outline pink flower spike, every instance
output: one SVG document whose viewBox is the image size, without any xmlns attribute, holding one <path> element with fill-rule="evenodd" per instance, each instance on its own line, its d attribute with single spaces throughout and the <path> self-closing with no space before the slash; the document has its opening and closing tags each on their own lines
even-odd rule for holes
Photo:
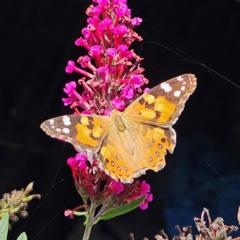
<svg viewBox="0 0 240 240">
<path fill-rule="evenodd" d="M 103 50 L 102 46 L 98 45 L 95 45 L 90 48 L 90 52 L 92 55 L 93 56 L 100 56 L 100 55 L 103 51 Z"/>
<path fill-rule="evenodd" d="M 94 76 L 95 75 L 91 74 L 88 72 L 76 67 L 74 62 L 72 61 L 68 61 L 68 64 L 65 70 L 67 73 L 77 72 L 90 78 L 93 78 Z"/>
<path fill-rule="evenodd" d="M 110 116 L 112 110 L 110 109 L 105 109 L 104 112 L 104 116 Z"/>
<path fill-rule="evenodd" d="M 76 161 L 78 161 L 78 165 L 77 165 L 79 169 L 85 170 L 87 167 L 87 156 L 83 154 L 79 153 L 75 156 Z"/>
<path fill-rule="evenodd" d="M 73 95 L 77 85 L 75 85 L 77 84 L 73 81 L 70 82 L 65 84 L 65 88 L 63 89 L 65 93 L 67 93 L 70 98 L 72 95 Z"/>
<path fill-rule="evenodd" d="M 130 85 L 125 86 L 127 87 L 123 87 L 121 91 L 122 95 L 120 95 L 124 98 L 122 99 L 132 99 L 134 95 L 134 90 L 132 86 Z"/>
<path fill-rule="evenodd" d="M 150 90 L 150 88 L 144 88 L 143 93 L 148 93 Z"/>
<path fill-rule="evenodd" d="M 81 57 L 78 59 L 78 63 L 80 64 L 82 68 L 84 68 L 88 67 L 88 65 L 91 59 L 88 55 L 84 55 L 86 56 Z"/>
<path fill-rule="evenodd" d="M 149 195 L 148 193 L 146 198 L 148 202 L 154 201 L 153 200 L 153 194 L 150 193 Z"/>
<path fill-rule="evenodd" d="M 153 199 L 153 194 L 147 194 L 145 199 L 139 206 L 141 210 L 144 210 L 148 208 L 148 203 L 152 201 Z"/>
<path fill-rule="evenodd" d="M 86 40 L 85 40 L 81 37 L 79 38 L 75 41 L 75 45 L 78 46 L 82 46 L 86 48 L 88 51 L 90 48 L 90 46 Z"/>
<path fill-rule="evenodd" d="M 111 57 L 112 57 L 112 58 L 116 56 L 117 52 L 117 49 L 113 48 L 109 48 L 106 50 L 106 54 Z"/>
<path fill-rule="evenodd" d="M 65 70 L 67 73 L 72 73 L 73 72 L 75 67 L 75 63 L 74 62 L 69 60 L 68 63 L 68 64 Z"/>
<path fill-rule="evenodd" d="M 134 26 L 139 26 L 141 24 L 142 20 L 142 19 L 138 17 L 134 17 L 136 18 L 130 19 L 130 21 L 133 27 Z"/>
<path fill-rule="evenodd" d="M 140 87 L 142 85 L 143 81 L 142 77 L 139 75 L 133 74 L 130 79 L 130 81 L 134 86 L 136 88 Z"/>
<path fill-rule="evenodd" d="M 96 3 L 101 7 L 105 7 L 109 4 L 109 0 L 94 0 L 92 1 Z"/>
<path fill-rule="evenodd" d="M 115 109 L 120 110 L 122 110 L 124 107 L 124 102 L 117 97 L 112 100 L 112 105 L 113 105 Z"/>
<path fill-rule="evenodd" d="M 81 161 L 86 162 L 87 160 L 87 156 L 85 154 L 77 153 L 75 157 L 75 158 L 77 161 Z"/>
<path fill-rule="evenodd" d="M 116 8 L 116 14 L 118 18 L 119 18 L 123 16 L 124 16 L 125 11 L 124 10 L 123 8 L 117 7 Z"/>
<path fill-rule="evenodd" d="M 73 94 L 71 97 L 67 98 L 62 98 L 62 99 L 64 106 L 66 106 L 70 105 L 76 101 L 76 98 Z"/>
<path fill-rule="evenodd" d="M 141 210 L 146 210 L 148 208 L 148 204 L 144 202 L 139 205 L 139 206 Z"/>
<path fill-rule="evenodd" d="M 142 195 L 150 192 L 150 185 L 146 183 L 145 179 L 144 181 L 142 181 L 140 190 Z"/>
<path fill-rule="evenodd" d="M 103 19 L 102 24 L 107 28 L 111 26 L 112 24 L 112 19 L 108 18 L 104 18 L 106 19 Z"/>
<path fill-rule="evenodd" d="M 109 187 L 111 190 L 113 192 L 118 195 L 119 194 L 124 190 L 124 187 L 122 183 L 120 182 L 118 182 L 114 180 L 112 180 L 109 185 Z"/>
<path fill-rule="evenodd" d="M 83 34 L 85 39 L 89 39 L 91 37 L 91 33 L 88 28 L 83 28 L 82 30 L 82 34 Z"/>
<path fill-rule="evenodd" d="M 96 16 L 98 16 L 101 12 L 101 8 L 98 6 L 94 6 L 92 9 L 93 14 Z"/>
<path fill-rule="evenodd" d="M 68 157 L 67 163 L 71 168 L 75 168 L 77 164 L 77 160 L 73 157 L 69 158 Z"/>
<path fill-rule="evenodd" d="M 125 58 L 132 59 L 132 54 L 129 50 L 128 52 L 128 46 L 126 44 L 122 44 L 118 46 L 118 49 L 120 53 L 120 58 L 127 57 Z"/>
</svg>

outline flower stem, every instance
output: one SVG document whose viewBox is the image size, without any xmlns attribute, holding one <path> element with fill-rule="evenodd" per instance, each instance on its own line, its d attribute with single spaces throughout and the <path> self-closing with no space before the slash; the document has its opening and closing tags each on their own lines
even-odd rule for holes
<svg viewBox="0 0 240 240">
<path fill-rule="evenodd" d="M 88 218 L 87 218 L 85 223 L 86 225 L 84 233 L 83 240 L 89 240 L 89 239 L 91 232 L 92 227 L 94 223 L 94 218 L 96 207 L 94 203 L 92 203 L 89 210 L 88 214 Z"/>
<path fill-rule="evenodd" d="M 84 233 L 83 240 L 88 240 L 90 236 L 92 227 L 92 225 L 87 225 L 89 226 L 86 226 Z"/>
</svg>

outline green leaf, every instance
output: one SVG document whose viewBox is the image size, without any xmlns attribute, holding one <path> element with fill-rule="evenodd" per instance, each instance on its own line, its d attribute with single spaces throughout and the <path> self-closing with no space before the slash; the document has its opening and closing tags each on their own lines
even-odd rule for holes
<svg viewBox="0 0 240 240">
<path fill-rule="evenodd" d="M 107 220 L 115 217 L 126 213 L 131 211 L 138 207 L 144 200 L 145 198 L 145 196 L 142 196 L 142 197 L 129 203 L 113 208 L 112 208 L 108 210 L 100 216 L 99 217 L 94 223 L 94 224 L 101 220 Z"/>
<path fill-rule="evenodd" d="M 8 229 L 9 218 L 8 214 L 5 214 L 0 220 L 0 238 L 1 240 L 5 240 L 7 239 Z"/>
<path fill-rule="evenodd" d="M 27 236 L 25 232 L 21 233 L 21 235 L 16 239 L 19 240 L 27 240 Z"/>
</svg>

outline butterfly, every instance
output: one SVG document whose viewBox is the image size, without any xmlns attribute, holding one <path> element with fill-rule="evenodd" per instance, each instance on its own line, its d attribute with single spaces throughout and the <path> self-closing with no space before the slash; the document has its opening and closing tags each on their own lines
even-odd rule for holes
<svg viewBox="0 0 240 240">
<path fill-rule="evenodd" d="M 133 101 L 124 111 L 112 110 L 110 116 L 90 115 L 81 114 L 75 115 L 66 115 L 50 119 L 42 123 L 41 127 L 46 133 L 52 137 L 61 139 L 72 144 L 78 152 L 87 154 L 89 161 L 96 157 L 99 162 L 99 167 L 107 173 L 112 178 L 120 181 L 124 183 L 131 183 L 134 179 L 143 174 L 150 169 L 156 172 L 160 170 L 166 165 L 165 156 L 167 151 L 173 153 L 176 142 L 176 134 L 172 126 L 176 122 L 184 107 L 185 103 L 196 87 L 196 77 L 192 74 L 185 74 L 180 76 L 173 78 L 154 87 Z"/>
</svg>

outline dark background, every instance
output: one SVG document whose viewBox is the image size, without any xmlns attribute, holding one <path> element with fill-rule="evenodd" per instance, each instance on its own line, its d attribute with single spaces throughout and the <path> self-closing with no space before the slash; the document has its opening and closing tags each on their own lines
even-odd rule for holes
<svg viewBox="0 0 240 240">
<path fill-rule="evenodd" d="M 145 211 L 137 210 L 115 219 L 100 223 L 93 228 L 91 239 L 117 240 L 128 239 L 129 232 L 135 232 L 135 240 L 146 238 L 153 239 L 155 234 L 163 227 L 171 238 L 179 233 L 173 229 L 175 225 L 185 226 L 192 225 L 195 232 L 193 217 L 200 217 L 203 206 L 209 208 L 213 219 L 219 216 L 223 217 L 227 225 L 238 225 L 236 217 L 238 206 L 240 202 L 240 88 L 240 2 L 227 0 L 149 0 L 145 1 L 129 0 L 128 5 L 132 10 L 132 17 L 140 16 L 144 21 L 136 30 L 144 39 L 143 43 L 134 45 L 136 53 L 145 58 L 142 64 L 151 87 L 172 77 L 185 73 L 194 73 L 198 79 L 198 87 L 187 103 L 182 115 L 175 126 L 178 137 L 178 143 L 173 155 L 167 154 L 167 166 L 159 173 L 149 172 L 141 178 L 151 184 L 151 191 L 154 195 L 154 200 Z M 62 105 L 61 98 L 65 96 L 62 90 L 66 82 L 78 79 L 78 75 L 67 75 L 64 70 L 68 60 L 75 60 L 86 52 L 81 48 L 75 46 L 74 42 L 81 34 L 81 30 L 86 24 L 85 8 L 92 2 L 81 0 L 57 0 L 19 1 L 7 0 L 0 3 L 0 169 L 0 194 L 24 187 L 31 181 L 35 181 L 34 192 L 42 195 L 42 199 L 31 202 L 29 206 L 29 217 L 12 226 L 9 239 L 15 239 L 20 232 L 25 231 L 30 239 L 66 239 L 73 240 L 82 238 L 83 230 L 83 218 L 69 219 L 63 216 L 63 211 L 68 208 L 72 209 L 82 203 L 75 189 L 70 170 L 66 163 L 66 159 L 74 155 L 75 151 L 72 146 L 52 139 L 40 130 L 39 124 L 48 118 L 72 112 Z"/>
</svg>

